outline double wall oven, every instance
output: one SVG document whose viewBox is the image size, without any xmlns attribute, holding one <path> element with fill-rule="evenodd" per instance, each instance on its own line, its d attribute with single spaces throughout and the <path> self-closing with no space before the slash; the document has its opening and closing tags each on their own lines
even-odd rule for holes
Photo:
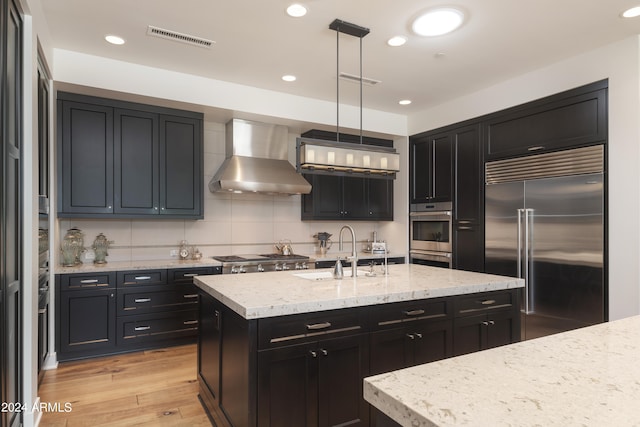
<svg viewBox="0 0 640 427">
<path fill-rule="evenodd" d="M 410 214 L 410 263 L 451 268 L 452 262 L 452 202 L 440 202 L 425 204 L 412 204 Z"/>
</svg>

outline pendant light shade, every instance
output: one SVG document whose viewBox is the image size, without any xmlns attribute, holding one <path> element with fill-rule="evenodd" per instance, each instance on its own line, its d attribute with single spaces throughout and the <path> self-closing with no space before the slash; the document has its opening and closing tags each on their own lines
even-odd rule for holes
<svg viewBox="0 0 640 427">
<path fill-rule="evenodd" d="M 370 29 L 336 19 L 329 25 L 329 29 L 336 31 L 336 48 L 337 52 L 336 75 L 336 140 L 332 141 L 304 138 L 297 138 L 297 168 L 298 172 L 309 174 L 352 174 L 367 175 L 378 178 L 395 179 L 396 174 L 399 170 L 399 156 L 395 150 L 396 149 L 363 144 L 362 129 L 362 38 L 369 33 Z M 360 38 L 360 74 L 358 78 L 360 85 L 360 144 L 340 142 L 339 110 L 339 45 L 340 33 Z"/>
</svg>

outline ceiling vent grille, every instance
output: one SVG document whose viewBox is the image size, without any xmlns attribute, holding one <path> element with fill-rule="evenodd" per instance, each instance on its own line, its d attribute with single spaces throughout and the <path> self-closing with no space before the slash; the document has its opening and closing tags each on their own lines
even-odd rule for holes
<svg viewBox="0 0 640 427">
<path fill-rule="evenodd" d="M 214 41 L 195 36 L 190 35 L 149 25 L 147 31 L 147 35 L 158 37 L 175 41 L 191 45 L 209 49 L 215 43 Z"/>
<path fill-rule="evenodd" d="M 339 72 L 339 78 L 348 81 L 355 83 L 360 83 L 360 76 L 355 75 L 343 72 Z M 376 85 L 381 82 L 380 80 L 370 79 L 372 78 L 363 77 L 361 82 L 365 85 L 372 86 Z"/>
</svg>

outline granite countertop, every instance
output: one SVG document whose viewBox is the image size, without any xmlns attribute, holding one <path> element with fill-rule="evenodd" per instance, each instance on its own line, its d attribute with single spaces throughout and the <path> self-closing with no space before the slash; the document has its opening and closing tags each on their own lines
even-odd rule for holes
<svg viewBox="0 0 640 427">
<path fill-rule="evenodd" d="M 376 269 L 378 276 L 368 277 L 363 274 L 369 268 L 361 266 L 358 278 L 345 277 L 341 280 L 336 280 L 329 276 L 333 269 L 322 269 L 299 271 L 290 271 L 235 275 L 201 276 L 195 278 L 196 285 L 223 303 L 246 319 L 253 319 L 299 313 L 312 312 L 403 301 L 523 287 L 525 282 L 521 279 L 411 264 L 389 265 L 389 276 L 381 274 L 381 266 Z M 311 280 L 300 275 L 315 277 L 324 274 L 330 278 Z M 351 272 L 351 268 L 344 268 L 345 275 Z"/>
<path fill-rule="evenodd" d="M 640 426 L 640 412 L 637 408 L 640 392 L 640 315 L 624 319 L 492 349 L 366 378 L 364 384 L 364 396 L 366 400 L 403 426 L 575 426 Z"/>
<path fill-rule="evenodd" d="M 199 260 L 181 260 L 177 259 L 161 260 L 151 260 L 121 261 L 108 262 L 102 265 L 97 265 L 89 262 L 76 266 L 71 267 L 55 266 L 55 274 L 92 273 L 114 271 L 141 270 L 152 269 L 187 268 L 200 267 L 221 266 L 220 262 L 210 258 L 203 258 Z"/>
</svg>

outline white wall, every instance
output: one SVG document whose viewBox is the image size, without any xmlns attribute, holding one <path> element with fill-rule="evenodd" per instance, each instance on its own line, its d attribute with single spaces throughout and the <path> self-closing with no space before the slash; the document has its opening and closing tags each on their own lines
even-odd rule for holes
<svg viewBox="0 0 640 427">
<path fill-rule="evenodd" d="M 640 248 L 639 244 L 640 196 L 640 153 L 640 129 L 638 123 L 640 116 L 640 45 L 638 35 L 630 38 L 563 61 L 447 103 L 411 116 L 408 125 L 410 135 L 503 109 L 605 78 L 609 79 L 608 195 L 609 267 L 609 313 L 612 320 L 640 313 Z"/>
</svg>

